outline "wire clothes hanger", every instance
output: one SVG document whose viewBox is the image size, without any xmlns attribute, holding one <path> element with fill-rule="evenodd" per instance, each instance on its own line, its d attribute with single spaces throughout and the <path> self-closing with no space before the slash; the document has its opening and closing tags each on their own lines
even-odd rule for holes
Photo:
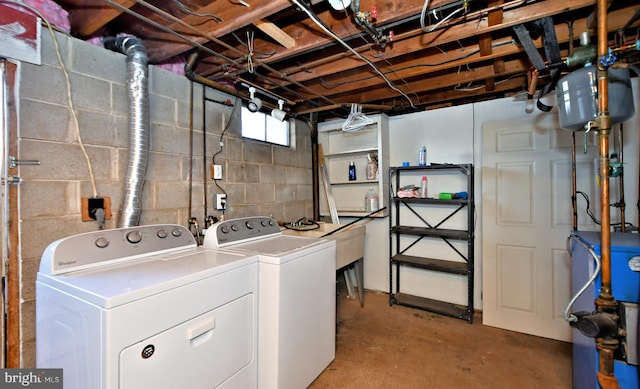
<svg viewBox="0 0 640 389">
<path fill-rule="evenodd" d="M 351 111 L 349 115 L 341 127 L 344 132 L 352 132 L 357 131 L 370 124 L 375 122 L 362 113 L 361 106 L 352 102 Z"/>
</svg>

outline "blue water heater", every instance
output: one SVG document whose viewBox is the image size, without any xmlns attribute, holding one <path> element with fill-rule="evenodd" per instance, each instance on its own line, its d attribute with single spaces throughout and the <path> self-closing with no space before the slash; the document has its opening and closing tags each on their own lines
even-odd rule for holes
<svg viewBox="0 0 640 389">
<path fill-rule="evenodd" d="M 614 374 L 622 389 L 640 389 L 638 362 L 639 345 L 638 340 L 638 305 L 640 298 L 640 274 L 636 265 L 640 262 L 640 238 L 639 234 L 615 232 L 611 234 L 611 271 L 613 296 L 622 308 L 622 324 L 628 335 L 622 339 L 623 345 L 614 362 Z M 597 381 L 598 363 L 598 352 L 595 345 L 595 339 L 587 337 L 575 328 L 573 334 L 573 387 L 577 389 L 600 388 Z M 586 283 L 594 272 L 595 263 L 585 246 L 572 239 L 572 293 L 577 293 Z M 592 312 L 596 310 L 594 299 L 598 296 L 601 283 L 600 274 L 596 280 L 573 305 L 572 312 L 585 311 Z M 572 233 L 600 256 L 600 232 L 573 232 Z"/>
</svg>

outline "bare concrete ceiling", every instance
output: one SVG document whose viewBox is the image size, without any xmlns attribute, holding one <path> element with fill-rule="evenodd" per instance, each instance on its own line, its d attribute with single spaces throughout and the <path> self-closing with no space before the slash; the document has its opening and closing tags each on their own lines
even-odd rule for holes
<svg viewBox="0 0 640 389">
<path fill-rule="evenodd" d="M 562 58 L 566 58 L 578 44 L 579 34 L 591 31 L 592 43 L 596 42 L 595 0 L 341 0 L 351 4 L 343 10 L 335 10 L 327 0 L 172 0 L 57 0 L 69 12 L 72 35 L 83 38 L 99 35 L 131 34 L 143 40 L 153 64 L 172 62 L 189 63 L 190 77 L 213 86 L 233 91 L 244 97 L 248 96 L 248 85 L 254 85 L 272 106 L 279 97 L 286 101 L 285 109 L 298 114 L 317 112 L 324 117 L 349 115 L 352 103 L 360 104 L 363 112 L 384 111 L 391 115 L 522 94 L 527 90 L 532 62 L 516 38 L 513 26 L 524 25 L 532 32 L 531 23 L 549 16 L 553 20 Z M 609 1 L 607 25 L 610 47 L 620 47 L 635 42 L 640 24 L 637 20 L 640 1 Z M 637 49 L 622 51 L 618 61 L 634 63 L 638 60 Z M 544 39 L 533 34 L 534 42 L 545 61 Z M 541 70 L 538 87 L 543 86 L 551 78 Z"/>
</svg>

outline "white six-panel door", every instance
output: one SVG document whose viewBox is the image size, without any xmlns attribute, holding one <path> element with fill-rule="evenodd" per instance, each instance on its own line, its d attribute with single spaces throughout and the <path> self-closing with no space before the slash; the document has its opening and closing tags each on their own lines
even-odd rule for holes
<svg viewBox="0 0 640 389">
<path fill-rule="evenodd" d="M 483 324 L 544 337 L 566 341 L 571 341 L 571 328 L 563 319 L 563 312 L 571 296 L 571 270 L 570 257 L 566 250 L 566 239 L 572 228 L 572 216 L 571 133 L 558 129 L 556 113 L 522 119 L 485 123 L 483 127 L 482 145 L 483 285 Z M 577 136 L 578 150 L 577 170 L 579 189 L 589 194 L 592 204 L 598 202 L 593 161 L 597 153 L 593 136 L 587 137 L 591 143 L 587 155 L 583 153 L 584 134 L 580 132 Z M 594 229 L 591 221 L 582 216 L 580 222 Z"/>
</svg>

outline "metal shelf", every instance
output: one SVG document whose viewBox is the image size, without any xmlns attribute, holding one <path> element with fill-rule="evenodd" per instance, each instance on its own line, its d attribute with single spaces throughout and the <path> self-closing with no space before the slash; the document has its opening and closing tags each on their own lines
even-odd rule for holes
<svg viewBox="0 0 640 389">
<path fill-rule="evenodd" d="M 465 320 L 472 324 L 473 312 L 469 307 L 452 303 L 401 293 L 396 293 L 391 297 L 390 305 L 395 304 L 421 309 L 464 320 Z"/>
<path fill-rule="evenodd" d="M 469 237 L 469 232 L 465 230 L 459 230 L 436 228 L 421 227 L 411 226 L 396 226 L 391 228 L 391 232 L 396 233 L 419 236 L 436 237 L 455 239 L 462 240 L 467 240 Z"/>
<path fill-rule="evenodd" d="M 431 258 L 427 258 L 407 255 L 398 254 L 391 257 L 391 261 L 395 262 L 429 270 L 449 273 L 451 274 L 468 275 L 469 271 L 467 262 L 458 262 Z"/>
<path fill-rule="evenodd" d="M 474 262 L 474 194 L 473 165 L 434 164 L 427 166 L 389 167 L 390 198 L 389 224 L 390 250 L 390 304 L 404 305 L 462 319 L 472 323 L 473 318 Z M 454 304 L 446 301 L 436 300 L 406 293 L 401 289 L 401 268 L 411 267 L 431 272 L 439 272 L 466 277 L 467 291 L 467 305 Z M 401 188 L 401 176 L 406 172 L 411 176 L 415 173 L 462 174 L 466 179 L 467 199 L 438 199 L 432 198 L 398 197 L 393 192 L 393 188 Z M 448 245 L 452 252 L 458 255 L 464 261 L 431 258 L 420 254 L 431 241 L 423 241 L 424 238 L 438 238 Z M 443 228 L 450 225 L 451 221 L 461 222 L 461 215 L 466 223 L 466 229 Z M 466 249 L 453 244 L 450 240 L 467 241 Z M 401 209 L 406 209 L 401 215 Z M 433 273 L 426 273 L 429 277 Z"/>
</svg>

